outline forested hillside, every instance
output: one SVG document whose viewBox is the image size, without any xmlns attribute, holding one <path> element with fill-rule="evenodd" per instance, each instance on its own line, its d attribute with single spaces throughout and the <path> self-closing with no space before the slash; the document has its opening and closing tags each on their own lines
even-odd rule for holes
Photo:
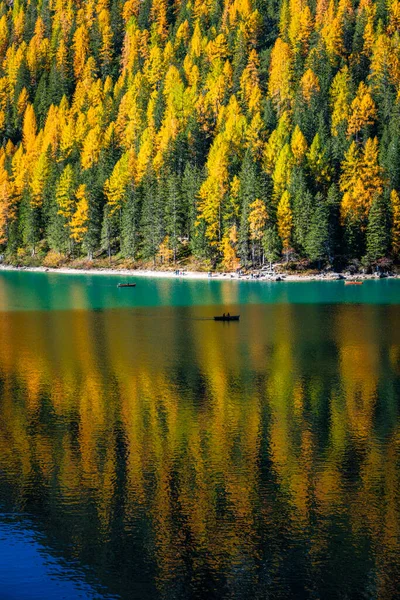
<svg viewBox="0 0 400 600">
<path fill-rule="evenodd" d="M 0 240 L 4 254 L 19 257 L 60 253 L 73 256 L 119 255 L 123 257 L 165 263 L 187 255 L 227 268 L 281 258 L 306 258 L 312 263 L 363 260 L 372 264 L 383 257 L 398 260 L 400 249 L 400 0 L 178 0 L 0 0 Z"/>
</svg>

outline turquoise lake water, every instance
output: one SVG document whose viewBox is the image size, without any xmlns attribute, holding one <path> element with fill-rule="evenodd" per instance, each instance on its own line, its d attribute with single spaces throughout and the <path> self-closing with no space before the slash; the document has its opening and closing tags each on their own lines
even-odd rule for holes
<svg viewBox="0 0 400 600">
<path fill-rule="evenodd" d="M 166 279 L 0 272 L 0 598 L 22 600 L 62 598 L 179 599 L 263 598 L 282 599 L 396 599 L 400 588 L 400 280 L 367 281 L 361 286 L 344 286 L 343 282 L 278 283 Z M 211 317 L 228 311 L 242 315 L 239 323 L 215 323 Z M 134 280 L 137 288 L 117 289 L 117 282 Z"/>
<path fill-rule="evenodd" d="M 2 272 L 0 276 L 0 310 L 49 310 L 98 309 L 134 307 L 183 306 L 200 306 L 228 304 L 288 303 L 335 304 L 339 303 L 396 304 L 400 302 L 400 280 L 387 279 L 367 281 L 361 286 L 345 286 L 343 281 L 319 282 L 271 282 L 249 281 L 193 280 L 182 278 L 172 279 L 118 276 L 44 273 L 20 272 Z M 117 289 L 118 282 L 137 282 L 137 289 Z"/>
</svg>

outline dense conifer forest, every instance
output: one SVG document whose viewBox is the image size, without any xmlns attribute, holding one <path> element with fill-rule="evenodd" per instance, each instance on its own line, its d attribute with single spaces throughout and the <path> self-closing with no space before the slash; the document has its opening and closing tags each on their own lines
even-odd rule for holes
<svg viewBox="0 0 400 600">
<path fill-rule="evenodd" d="M 375 264 L 382 260 L 398 262 L 400 246 L 400 0 L 43 0 L 0 0 L 0 244 L 5 257 L 114 256 L 163 264 L 188 256 L 227 269 L 281 259 L 306 261 L 310 264 Z"/>
</svg>

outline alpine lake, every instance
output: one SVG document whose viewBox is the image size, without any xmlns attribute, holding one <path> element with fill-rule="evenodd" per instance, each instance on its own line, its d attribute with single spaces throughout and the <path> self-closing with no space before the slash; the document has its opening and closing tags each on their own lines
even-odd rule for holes
<svg viewBox="0 0 400 600">
<path fill-rule="evenodd" d="M 400 280 L 365 281 L 361 286 L 344 286 L 343 282 L 270 283 L 19 272 L 0 272 L 0 599 L 5 600 L 102 599 L 157 600 L 222 599 L 323 600 L 394 599 L 400 597 Z M 213 315 L 240 314 L 240 322 L 214 322 Z M 136 288 L 117 288 L 117 282 L 135 281 Z"/>
</svg>

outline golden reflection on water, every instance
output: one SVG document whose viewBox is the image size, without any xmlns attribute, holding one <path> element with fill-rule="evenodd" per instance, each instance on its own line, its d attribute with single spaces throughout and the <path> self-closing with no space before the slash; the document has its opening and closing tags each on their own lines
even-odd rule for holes
<svg viewBox="0 0 400 600">
<path fill-rule="evenodd" d="M 0 314 L 0 368 L 1 390 L 0 465 L 18 510 L 29 509 L 29 490 L 40 481 L 41 494 L 56 503 L 58 511 L 80 515 L 88 502 L 96 511 L 96 545 L 112 544 L 115 522 L 122 519 L 125 535 L 133 531 L 138 517 L 146 519 L 149 553 L 156 566 L 156 582 L 161 593 L 190 572 L 191 586 L 205 572 L 213 574 L 215 587 L 220 578 L 231 595 L 242 580 L 246 589 L 275 589 L 275 597 L 292 597 L 290 584 L 282 570 L 294 547 L 302 547 L 302 563 L 291 565 L 305 585 L 329 589 L 326 573 L 330 563 L 345 565 L 349 557 L 364 556 L 354 587 L 372 578 L 376 598 L 392 598 L 399 580 L 400 552 L 399 412 L 399 318 L 397 308 L 336 306 L 327 317 L 326 309 L 308 309 L 283 304 L 267 308 L 255 305 L 247 307 L 246 320 L 234 327 L 197 320 L 191 310 L 153 309 L 153 319 L 137 311 L 118 310 L 101 313 L 83 311 Z M 77 557 L 87 542 L 83 531 L 68 542 Z M 262 570 L 268 554 L 268 577 Z"/>
</svg>

